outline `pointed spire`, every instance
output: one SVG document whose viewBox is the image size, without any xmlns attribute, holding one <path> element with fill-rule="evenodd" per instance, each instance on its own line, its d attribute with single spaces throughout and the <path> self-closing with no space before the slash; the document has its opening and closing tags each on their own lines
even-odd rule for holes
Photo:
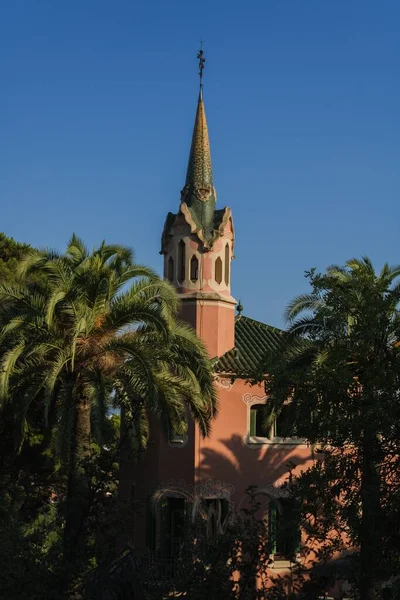
<svg viewBox="0 0 400 600">
<path fill-rule="evenodd" d="M 202 91 L 202 86 L 199 93 L 197 109 L 194 127 L 193 131 L 191 147 L 186 176 L 186 185 L 192 185 L 199 190 L 203 191 L 205 196 L 213 191 L 213 183 L 209 137 Z"/>
<path fill-rule="evenodd" d="M 202 46 L 198 54 L 199 64 L 200 87 L 190 153 L 187 170 L 185 186 L 182 191 L 181 196 L 181 207 L 184 203 L 189 210 L 194 220 L 202 231 L 203 237 L 208 238 L 212 237 L 213 228 L 214 214 L 216 202 L 216 193 L 213 184 L 213 179 L 210 147 L 207 123 L 203 98 L 203 88 L 202 79 L 205 60 L 203 56 Z"/>
</svg>

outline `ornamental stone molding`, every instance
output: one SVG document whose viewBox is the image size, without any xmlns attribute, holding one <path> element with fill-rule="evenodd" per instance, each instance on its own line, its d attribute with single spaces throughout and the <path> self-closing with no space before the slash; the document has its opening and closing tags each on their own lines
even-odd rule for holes
<svg viewBox="0 0 400 600">
<path fill-rule="evenodd" d="M 172 228 L 173 235 L 180 236 L 184 237 L 190 235 L 191 231 L 190 227 L 187 225 L 179 225 Z"/>
<path fill-rule="evenodd" d="M 229 498 L 233 494 L 235 489 L 233 485 L 218 479 L 209 479 L 203 482 L 200 482 L 194 485 L 190 484 L 183 480 L 170 479 L 166 482 L 161 483 L 158 488 L 159 492 L 164 492 L 166 496 L 185 497 L 189 499 L 194 500 L 199 497 L 206 499 L 209 498 Z"/>
<path fill-rule="evenodd" d="M 230 379 L 224 377 L 216 376 L 214 380 L 215 384 L 218 388 L 224 389 L 228 391 L 232 390 L 233 385 Z"/>
<path fill-rule="evenodd" d="M 250 405 L 256 403 L 256 402 L 263 403 L 267 400 L 267 396 L 263 395 L 263 396 L 247 393 L 243 395 L 243 400 L 246 405 Z"/>
</svg>

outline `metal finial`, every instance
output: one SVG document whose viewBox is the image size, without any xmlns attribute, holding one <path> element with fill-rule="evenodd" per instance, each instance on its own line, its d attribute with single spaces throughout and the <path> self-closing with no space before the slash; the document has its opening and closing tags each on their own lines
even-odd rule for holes
<svg viewBox="0 0 400 600">
<path fill-rule="evenodd" d="M 241 302 L 241 300 L 239 300 L 239 302 L 236 308 L 239 316 L 240 314 L 241 316 L 242 311 L 243 313 L 244 308 Z"/>
<path fill-rule="evenodd" d="M 197 55 L 197 57 L 199 60 L 199 71 L 200 83 L 200 87 L 202 87 L 203 69 L 204 71 L 205 61 L 203 47 L 203 40 L 201 40 L 200 43 L 200 49 Z"/>
</svg>

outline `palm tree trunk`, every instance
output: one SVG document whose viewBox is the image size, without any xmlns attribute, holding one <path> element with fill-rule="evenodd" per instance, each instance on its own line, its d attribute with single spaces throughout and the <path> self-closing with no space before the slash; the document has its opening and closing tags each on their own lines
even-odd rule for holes
<svg viewBox="0 0 400 600">
<path fill-rule="evenodd" d="M 381 507 L 380 496 L 381 478 L 379 466 L 378 453 L 379 446 L 375 435 L 371 432 L 365 431 L 362 452 L 361 495 L 362 513 L 360 537 L 360 600 L 375 600 L 377 596 L 381 550 Z"/>
<path fill-rule="evenodd" d="M 88 399 L 82 398 L 76 403 L 75 428 L 69 473 L 67 497 L 66 520 L 64 536 L 64 559 L 68 562 L 72 562 L 78 557 L 76 556 L 79 537 L 83 527 L 89 499 L 89 483 L 86 475 L 84 462 L 91 454 L 90 444 L 91 440 L 91 405 Z"/>
<path fill-rule="evenodd" d="M 119 512 L 124 526 L 117 539 L 117 551 L 121 552 L 130 547 L 133 543 L 134 532 L 133 513 L 134 491 L 132 479 L 134 466 L 137 460 L 137 450 L 134 437 L 134 426 L 132 422 L 127 419 L 125 407 L 121 407 L 120 453 L 119 460 L 119 490 L 118 494 L 119 506 Z"/>
</svg>

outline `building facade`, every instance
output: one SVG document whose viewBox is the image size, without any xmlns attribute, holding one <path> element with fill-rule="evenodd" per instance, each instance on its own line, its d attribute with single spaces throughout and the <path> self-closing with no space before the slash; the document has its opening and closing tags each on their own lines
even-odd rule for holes
<svg viewBox="0 0 400 600">
<path fill-rule="evenodd" d="M 267 400 L 263 387 L 250 386 L 245 379 L 266 351 L 277 347 L 281 331 L 243 315 L 241 305 L 235 316 L 237 303 L 230 293 L 233 276 L 231 269 L 235 245 L 235 233 L 231 208 L 217 208 L 217 195 L 214 185 L 209 138 L 202 90 L 200 86 L 186 179 L 177 213 L 168 213 L 162 235 L 161 252 L 164 262 L 164 276 L 176 287 L 182 303 L 181 317 L 192 325 L 205 344 L 211 357 L 215 359 L 215 382 L 219 397 L 219 413 L 212 425 L 211 435 L 204 440 L 194 423 L 188 422 L 186 435 L 166 439 L 157 424 L 153 422 L 150 445 L 139 463 L 131 470 L 128 483 L 138 508 L 135 526 L 135 548 L 173 557 L 179 537 L 188 494 L 199 495 L 211 503 L 218 503 L 221 515 L 229 508 L 239 509 L 244 500 L 246 487 L 256 485 L 267 500 L 272 494 L 285 500 L 281 487 L 288 475 L 288 463 L 295 464 L 297 470 L 308 468 L 313 460 L 311 448 L 300 439 L 288 437 L 279 420 L 267 431 L 263 426 L 262 411 Z M 286 554 L 294 554 L 279 537 L 279 527 L 275 526 L 271 549 L 271 568 L 282 569 L 288 567 Z M 164 521 L 169 535 L 161 535 L 160 518 L 149 506 L 149 499 L 156 489 L 172 489 L 163 501 Z M 269 507 L 269 519 L 277 518 Z M 278 519 L 285 519 L 284 509 Z"/>
</svg>

